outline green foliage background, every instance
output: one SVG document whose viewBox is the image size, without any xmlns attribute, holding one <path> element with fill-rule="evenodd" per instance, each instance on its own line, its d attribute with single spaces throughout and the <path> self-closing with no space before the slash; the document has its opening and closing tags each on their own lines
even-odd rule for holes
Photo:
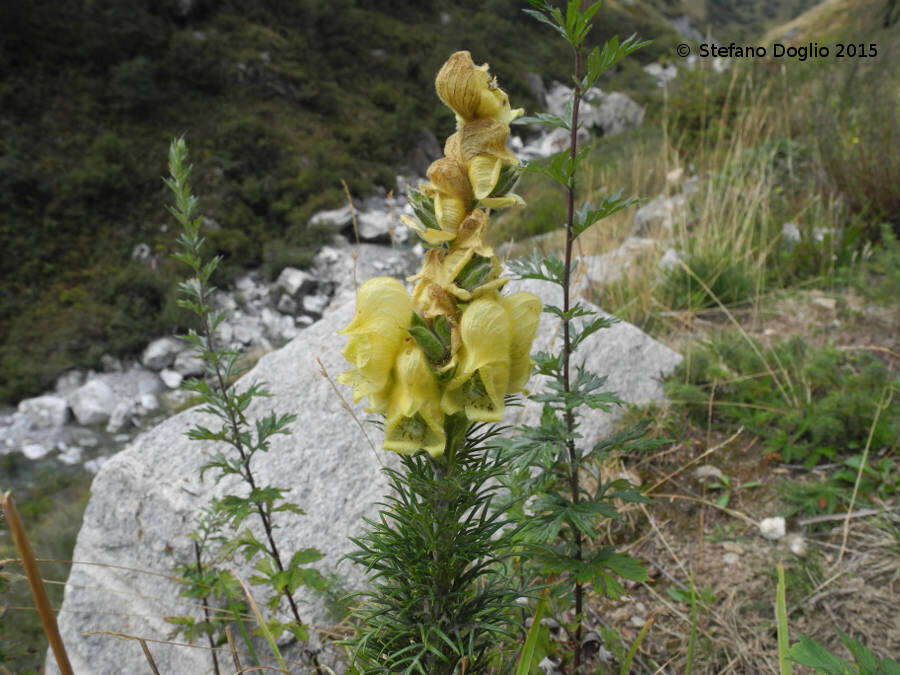
<svg viewBox="0 0 900 675">
<path fill-rule="evenodd" d="M 562 80 L 568 54 L 552 41 L 539 39 L 514 0 L 391 3 L 389 8 L 360 0 L 312 0 L 248 3 L 197 1 L 185 16 L 173 0 L 99 0 L 87 4 L 40 0 L 5 4 L 0 9 L 0 111 L 0 403 L 40 392 L 69 366 L 94 366 L 102 353 L 129 354 L 153 334 L 185 326 L 189 319 L 174 306 L 174 267 L 163 252 L 171 249 L 173 233 L 164 231 L 164 147 L 173 136 L 188 134 L 196 155 L 198 192 L 205 195 L 203 210 L 220 225 L 209 237 L 215 252 L 225 256 L 218 283 L 244 267 L 307 265 L 327 234 L 306 225 L 312 213 L 342 203 L 340 180 L 345 179 L 354 195 L 365 196 L 377 186 L 392 188 L 395 174 L 406 166 L 423 128 L 450 133 L 454 120 L 433 94 L 433 75 L 449 53 L 469 48 L 478 62 L 488 60 L 515 100 L 533 109 L 536 101 L 524 82 L 527 71 Z M 612 8 L 593 39 L 634 32 L 675 37 L 661 15 Z M 157 257 L 157 270 L 129 259 L 136 243 L 148 242 Z M 653 61 L 666 47 L 666 38 L 643 57 Z"/>
<path fill-rule="evenodd" d="M 524 17 L 518 0 L 434 0 L 379 3 L 363 0 L 270 0 L 256 3 L 198 0 L 185 12 L 175 0 L 97 0 L 90 3 L 37 0 L 0 6 L 0 228 L 0 402 L 10 402 L 45 389 L 65 368 L 95 366 L 101 353 L 132 354 L 150 335 L 189 325 L 190 319 L 174 305 L 175 270 L 164 252 L 171 249 L 173 233 L 164 230 L 164 148 L 172 137 L 187 133 L 196 154 L 198 192 L 206 196 L 201 208 L 220 225 L 209 240 L 224 261 L 216 281 L 221 284 L 241 268 L 264 265 L 272 275 L 287 264 L 307 265 L 327 234 L 306 225 L 313 212 L 342 203 L 340 180 L 345 178 L 354 194 L 362 197 L 378 186 L 390 189 L 397 171 L 407 168 L 423 128 L 441 137 L 452 130 L 453 118 L 433 95 L 433 74 L 450 52 L 469 48 L 477 62 L 488 61 L 515 101 L 533 112 L 536 102 L 524 75 L 535 71 L 545 79 L 565 80 L 569 54 Z M 634 33 L 655 39 L 628 68 L 611 73 L 612 83 L 627 75 L 639 94 L 651 85 L 639 64 L 668 58 L 680 39 L 666 19 L 686 11 L 663 0 L 608 4 L 596 18 L 590 45 Z M 136 243 L 148 242 L 157 258 L 156 270 L 129 259 Z M 701 27 L 721 20 L 703 4 L 690 11 Z"/>
</svg>

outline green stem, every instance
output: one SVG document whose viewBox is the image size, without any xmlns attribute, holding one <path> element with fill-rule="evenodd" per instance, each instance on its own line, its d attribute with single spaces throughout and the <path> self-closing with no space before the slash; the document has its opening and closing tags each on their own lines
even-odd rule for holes
<svg viewBox="0 0 900 675">
<path fill-rule="evenodd" d="M 192 239 L 192 254 L 197 264 L 195 271 L 200 286 L 199 290 L 200 304 L 203 311 L 201 315 L 202 329 L 206 344 L 207 352 L 212 355 L 211 359 L 222 400 L 222 404 L 227 413 L 232 435 L 232 444 L 239 452 L 244 470 L 244 477 L 254 492 L 256 489 L 256 482 L 251 470 L 250 463 L 252 454 L 245 449 L 241 441 L 238 418 L 239 414 L 233 401 L 229 396 L 218 352 L 214 348 L 212 338 L 212 330 L 209 322 L 208 287 L 199 267 L 200 254 L 198 237 Z M 281 573 L 285 570 L 273 534 L 273 527 L 270 514 L 257 502 L 255 506 L 262 523 L 269 545 L 267 552 Z M 299 627 L 304 625 L 292 594 L 286 587 L 282 593 L 287 600 L 294 618 Z M 310 658 L 318 673 L 322 672 L 316 653 L 310 653 Z"/>
<path fill-rule="evenodd" d="M 581 96 L 580 85 L 576 84 L 574 90 L 570 143 L 570 157 L 573 163 L 573 168 L 567 191 L 567 209 L 564 276 L 563 291 L 563 312 L 568 313 L 570 306 L 570 275 L 572 259 L 573 229 L 575 205 L 575 164 L 577 153 L 577 140 L 578 118 Z M 580 497 L 580 489 L 578 475 L 579 462 L 573 438 L 574 428 L 574 413 L 568 407 L 565 411 L 565 422 L 568 435 L 567 446 L 569 456 L 570 486 L 573 504 L 578 505 Z M 575 610 L 576 618 L 574 661 L 574 671 L 578 673 L 581 663 L 581 646 L 583 597 L 583 585 L 576 581 L 575 588 Z M 570 321 L 566 318 L 563 322 L 563 382 L 565 394 L 570 393 L 570 358 L 571 354 Z M 577 528 L 573 528 L 573 534 L 576 560 L 580 563 L 583 557 L 583 544 L 581 532 Z M 575 48 L 576 65 L 576 79 L 580 81 L 583 76 L 584 61 L 582 48 Z"/>
</svg>

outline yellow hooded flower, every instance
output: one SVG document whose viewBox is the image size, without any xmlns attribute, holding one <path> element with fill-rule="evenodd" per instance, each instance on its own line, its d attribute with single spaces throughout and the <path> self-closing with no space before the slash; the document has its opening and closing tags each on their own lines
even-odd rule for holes
<svg viewBox="0 0 900 675">
<path fill-rule="evenodd" d="M 500 301 L 510 319 L 511 331 L 509 381 L 506 393 L 516 393 L 522 390 L 527 383 L 531 373 L 533 365 L 530 355 L 532 344 L 537 331 L 542 304 L 539 298 L 531 293 L 523 292 L 518 292 L 507 296 L 502 297 Z"/>
<path fill-rule="evenodd" d="M 410 454 L 424 448 L 432 457 L 443 453 L 445 445 L 444 418 L 440 405 L 440 394 L 437 381 L 428 364 L 427 357 L 411 338 L 406 341 L 396 360 L 394 367 L 394 382 L 390 392 L 386 415 L 384 448 L 404 454 Z"/>
<path fill-rule="evenodd" d="M 426 253 L 426 257 L 420 270 L 417 274 L 411 276 L 406 280 L 417 282 L 413 288 L 412 299 L 415 307 L 425 319 L 431 319 L 441 315 L 452 316 L 456 313 L 456 304 L 453 297 L 447 290 L 452 286 L 453 278 L 448 276 L 448 272 L 443 263 L 443 252 L 439 249 L 432 249 Z"/>
<path fill-rule="evenodd" d="M 493 422 L 501 419 L 504 406 L 503 399 L 509 383 L 511 328 L 509 318 L 497 295 L 476 300 L 463 311 L 460 326 L 461 346 L 459 352 L 457 373 L 448 384 L 441 402 L 444 413 L 453 414 L 463 409 L 468 418 L 474 421 Z"/>
<path fill-rule="evenodd" d="M 445 155 L 466 167 L 468 179 L 471 185 L 476 199 L 480 200 L 487 199 L 497 184 L 503 164 L 513 165 L 518 162 L 517 157 L 505 145 L 510 131 L 508 126 L 494 119 L 476 119 L 466 124 L 445 142 Z"/>
<path fill-rule="evenodd" d="M 460 51 L 453 54 L 441 68 L 436 78 L 436 90 L 442 101 L 456 113 L 458 128 L 474 119 L 489 117 L 508 125 L 513 119 L 525 113 L 522 109 L 511 110 L 507 94 L 499 89 L 488 73 L 488 65 L 476 66 L 468 51 Z"/>
<path fill-rule="evenodd" d="M 401 282 L 390 277 L 377 277 L 367 281 L 358 289 L 356 310 L 353 320 L 340 334 L 349 334 L 348 345 L 342 353 L 353 368 L 338 377 L 340 382 L 354 387 L 354 403 L 368 395 L 371 406 L 369 410 L 375 412 L 383 412 L 387 404 L 387 398 L 394 362 L 407 336 L 413 309 L 413 304 Z"/>
<path fill-rule="evenodd" d="M 434 199 L 435 218 L 441 230 L 426 230 L 420 234 L 430 243 L 437 243 L 451 240 L 456 234 L 457 228 L 469 211 L 472 200 L 472 189 L 468 179 L 465 166 L 459 163 L 456 159 L 445 157 L 437 160 L 431 164 L 427 172 L 430 182 L 422 187 L 422 191 L 429 197 Z"/>
</svg>

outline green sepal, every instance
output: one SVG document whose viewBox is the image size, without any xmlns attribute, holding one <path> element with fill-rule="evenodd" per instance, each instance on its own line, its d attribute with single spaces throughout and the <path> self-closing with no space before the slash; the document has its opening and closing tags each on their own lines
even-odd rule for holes
<svg viewBox="0 0 900 675">
<path fill-rule="evenodd" d="M 504 166 L 501 170 L 496 185 L 489 195 L 489 197 L 503 197 L 514 189 L 520 177 L 527 165 L 526 163 L 521 163 L 516 165 Z"/>
<path fill-rule="evenodd" d="M 425 354 L 432 362 L 441 363 L 445 361 L 450 354 L 435 334 L 426 327 L 415 325 L 408 329 L 408 333 L 414 338 L 419 346 Z"/>
<path fill-rule="evenodd" d="M 490 279 L 494 272 L 493 259 L 484 257 L 475 254 L 456 277 L 455 282 L 459 287 L 467 291 L 473 291 Z"/>
<path fill-rule="evenodd" d="M 441 315 L 436 318 L 433 323 L 433 329 L 438 338 L 445 347 L 449 349 L 451 342 L 451 327 L 449 321 L 445 316 Z"/>
</svg>

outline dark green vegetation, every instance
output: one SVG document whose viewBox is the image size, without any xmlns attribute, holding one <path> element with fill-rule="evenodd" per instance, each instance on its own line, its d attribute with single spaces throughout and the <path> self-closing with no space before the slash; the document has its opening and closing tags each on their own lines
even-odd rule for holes
<svg viewBox="0 0 900 675">
<path fill-rule="evenodd" d="M 306 265 L 327 235 L 306 225 L 312 212 L 342 203 L 340 180 L 345 179 L 354 195 L 364 196 L 379 186 L 390 190 L 396 171 L 409 168 L 425 128 L 450 133 L 453 118 L 433 95 L 433 74 L 450 52 L 469 48 L 478 61 L 488 60 L 515 100 L 533 109 L 535 100 L 524 83 L 527 71 L 564 80 L 565 49 L 540 37 L 514 0 L 392 3 L 389 10 L 350 0 L 252 3 L 197 1 L 186 15 L 175 1 L 103 0 L 88 4 L 45 1 L 4 4 L 0 16 L 4 28 L 0 54 L 0 246 L 4 252 L 0 282 L 0 402 L 36 394 L 69 366 L 93 366 L 102 353 L 129 354 L 152 336 L 190 323 L 174 304 L 174 269 L 166 254 L 175 235 L 165 229 L 163 185 L 165 149 L 172 137 L 187 133 L 195 153 L 197 191 L 205 195 L 203 209 L 220 227 L 208 235 L 213 249 L 225 257 L 216 282 L 223 283 L 240 268 L 264 265 L 274 275 L 285 264 Z M 658 39 L 640 58 L 654 61 L 674 43 L 675 35 L 659 13 L 615 7 L 601 14 L 592 41 L 638 32 Z M 151 245 L 154 265 L 131 261 L 132 248 L 141 241 Z"/>
<path fill-rule="evenodd" d="M 190 325 L 190 318 L 174 305 L 175 271 L 164 252 L 171 249 L 173 233 L 165 231 L 163 186 L 165 148 L 173 137 L 186 133 L 197 152 L 197 189 L 204 196 L 203 210 L 220 225 L 208 238 L 224 260 L 216 281 L 223 284 L 241 268 L 264 266 L 271 275 L 287 264 L 305 266 L 328 235 L 307 225 L 311 213 L 343 203 L 340 180 L 345 179 L 356 197 L 392 187 L 397 171 L 423 167 L 415 152 L 425 129 L 450 133 L 453 118 L 433 95 L 433 74 L 451 51 L 470 48 L 476 61 L 488 60 L 516 102 L 533 111 L 536 100 L 526 85 L 525 73 L 566 81 L 567 47 L 542 38 L 539 27 L 522 15 L 517 0 L 396 2 L 384 6 L 359 0 L 308 0 L 247 3 L 196 1 L 185 12 L 176 0 L 101 0 L 87 4 L 41 0 L 6 4 L 0 9 L 0 111 L 0 370 L 0 401 L 12 401 L 39 392 L 66 368 L 94 366 L 102 353 L 131 354 L 151 336 Z M 637 32 L 654 43 L 608 74 L 601 87 L 630 89 L 642 104 L 651 101 L 656 87 L 639 66 L 670 57 L 679 37 L 667 20 L 685 11 L 666 2 L 609 3 L 596 17 L 589 45 Z M 698 26 L 726 34 L 732 24 L 750 19 L 719 2 L 688 9 Z M 141 241 L 150 245 L 155 264 L 131 261 L 132 248 Z M 760 12 L 746 30 L 764 27 L 758 17 L 780 18 Z M 782 12 L 796 13 L 803 3 L 793 3 Z"/>
</svg>

